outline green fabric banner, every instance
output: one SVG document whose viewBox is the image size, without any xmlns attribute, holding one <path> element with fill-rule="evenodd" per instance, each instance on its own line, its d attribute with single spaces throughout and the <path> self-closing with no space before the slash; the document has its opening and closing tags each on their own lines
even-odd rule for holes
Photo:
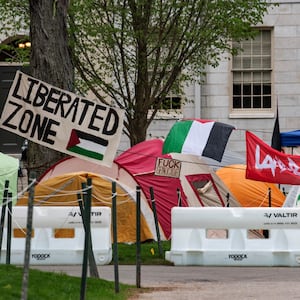
<svg viewBox="0 0 300 300">
<path fill-rule="evenodd" d="M 3 196 L 5 184 L 5 181 L 8 180 L 9 182 L 9 186 L 8 191 L 11 192 L 14 200 L 13 203 L 14 204 L 16 203 L 17 189 L 18 172 L 19 164 L 19 160 L 11 156 L 0 153 L 0 202 L 2 205 L 3 201 Z"/>
</svg>

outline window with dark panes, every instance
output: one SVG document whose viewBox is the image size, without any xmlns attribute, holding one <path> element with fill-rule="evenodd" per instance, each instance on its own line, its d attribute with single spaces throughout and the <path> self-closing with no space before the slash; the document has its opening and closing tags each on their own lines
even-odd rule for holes
<svg viewBox="0 0 300 300">
<path fill-rule="evenodd" d="M 272 104 L 271 97 L 272 93 L 271 72 L 272 72 L 271 65 L 271 30 L 260 30 L 254 39 L 243 41 L 239 43 L 234 42 L 233 47 L 239 47 L 242 49 L 232 60 L 233 84 L 232 106 L 233 110 L 253 109 L 258 110 L 270 109 Z"/>
<path fill-rule="evenodd" d="M 171 92 L 169 92 L 162 102 L 159 105 L 158 109 L 162 111 L 175 110 L 181 110 L 182 104 L 182 100 L 181 96 L 175 93 Z M 154 108 L 153 106 L 152 108 Z"/>
</svg>

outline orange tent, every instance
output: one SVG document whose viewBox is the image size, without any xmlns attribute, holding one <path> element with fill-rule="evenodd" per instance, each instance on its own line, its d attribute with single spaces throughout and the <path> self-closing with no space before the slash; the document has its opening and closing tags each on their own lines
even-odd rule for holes
<svg viewBox="0 0 300 300">
<path fill-rule="evenodd" d="M 92 206 L 107 206 L 112 207 L 112 185 L 111 180 L 94 173 L 84 172 L 75 172 L 59 175 L 38 183 L 35 187 L 34 194 L 34 206 L 67 206 L 78 207 L 78 197 L 77 193 L 82 190 L 82 183 L 86 183 L 87 178 L 92 179 Z M 136 241 L 136 205 L 135 194 L 131 195 L 124 187 L 117 183 L 116 190 L 117 218 L 118 237 L 117 238 L 119 243 L 131 243 Z M 141 241 L 155 239 L 155 228 L 153 222 L 153 214 L 148 204 L 145 200 L 141 199 Z M 24 196 L 19 198 L 17 204 L 19 206 L 28 206 L 28 192 Z"/>
<path fill-rule="evenodd" d="M 231 165 L 221 168 L 216 171 L 217 174 L 240 203 L 244 207 L 269 207 L 269 189 L 271 189 L 271 207 L 281 207 L 285 200 L 285 196 L 275 184 L 247 179 L 245 174 L 246 170 L 246 165 L 237 164 L 235 165 Z"/>
</svg>

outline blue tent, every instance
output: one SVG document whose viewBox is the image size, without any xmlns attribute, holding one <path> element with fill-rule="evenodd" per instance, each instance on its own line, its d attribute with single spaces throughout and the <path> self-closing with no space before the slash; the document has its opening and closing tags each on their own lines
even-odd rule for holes
<svg viewBox="0 0 300 300">
<path fill-rule="evenodd" d="M 281 143 L 282 146 L 285 147 L 295 147 L 300 146 L 300 130 L 297 130 L 293 131 L 280 133 Z"/>
</svg>

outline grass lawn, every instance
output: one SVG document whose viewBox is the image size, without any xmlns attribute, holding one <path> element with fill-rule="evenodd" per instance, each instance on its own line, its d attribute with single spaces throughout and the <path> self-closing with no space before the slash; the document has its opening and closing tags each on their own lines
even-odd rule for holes
<svg viewBox="0 0 300 300">
<path fill-rule="evenodd" d="M 80 299 L 81 282 L 81 278 L 69 276 L 68 275 L 41 271 L 31 269 L 29 275 L 29 283 L 27 297 L 28 300 L 71 300 Z M 88 278 L 86 288 L 86 300 L 107 299 L 118 299 L 122 300 L 128 298 L 130 294 L 134 292 L 134 287 L 127 285 L 120 284 L 120 292 L 115 294 L 114 283 L 103 280 L 102 279 Z M 0 300 L 12 300 L 21 299 L 22 280 L 23 272 L 22 268 L 9 265 L 0 265 Z"/>
<path fill-rule="evenodd" d="M 158 242 L 147 242 L 141 243 L 141 253 L 140 253 L 142 264 L 154 265 L 158 265 L 171 264 L 165 260 L 164 256 L 166 251 L 170 250 L 171 245 L 171 241 L 163 241 L 161 244 L 162 252 L 163 252 L 161 257 L 159 254 Z M 128 265 L 131 264 L 136 264 L 136 244 L 118 244 L 118 253 L 119 263 Z"/>
<path fill-rule="evenodd" d="M 47 272 L 31 269 L 29 275 L 29 283 L 27 296 L 27 300 L 75 300 L 80 299 L 81 282 L 81 278 L 69 276 L 65 274 Z M 137 292 L 136 287 L 124 284 L 120 284 L 120 289 L 119 293 L 115 293 L 115 287 L 114 282 L 110 282 L 102 279 L 92 278 L 88 278 L 86 288 L 86 300 L 113 300 L 111 299 L 126 300 L 131 295 Z M 22 280 L 23 274 L 23 268 L 10 265 L 0 265 L 0 300 L 12 300 L 21 299 Z M 141 243 L 141 264 L 169 264 L 164 259 L 164 255 L 159 257 L 157 242 Z M 120 264 L 136 264 L 136 245 L 118 244 L 118 255 Z M 170 241 L 162 243 L 163 252 L 170 249 Z"/>
</svg>

